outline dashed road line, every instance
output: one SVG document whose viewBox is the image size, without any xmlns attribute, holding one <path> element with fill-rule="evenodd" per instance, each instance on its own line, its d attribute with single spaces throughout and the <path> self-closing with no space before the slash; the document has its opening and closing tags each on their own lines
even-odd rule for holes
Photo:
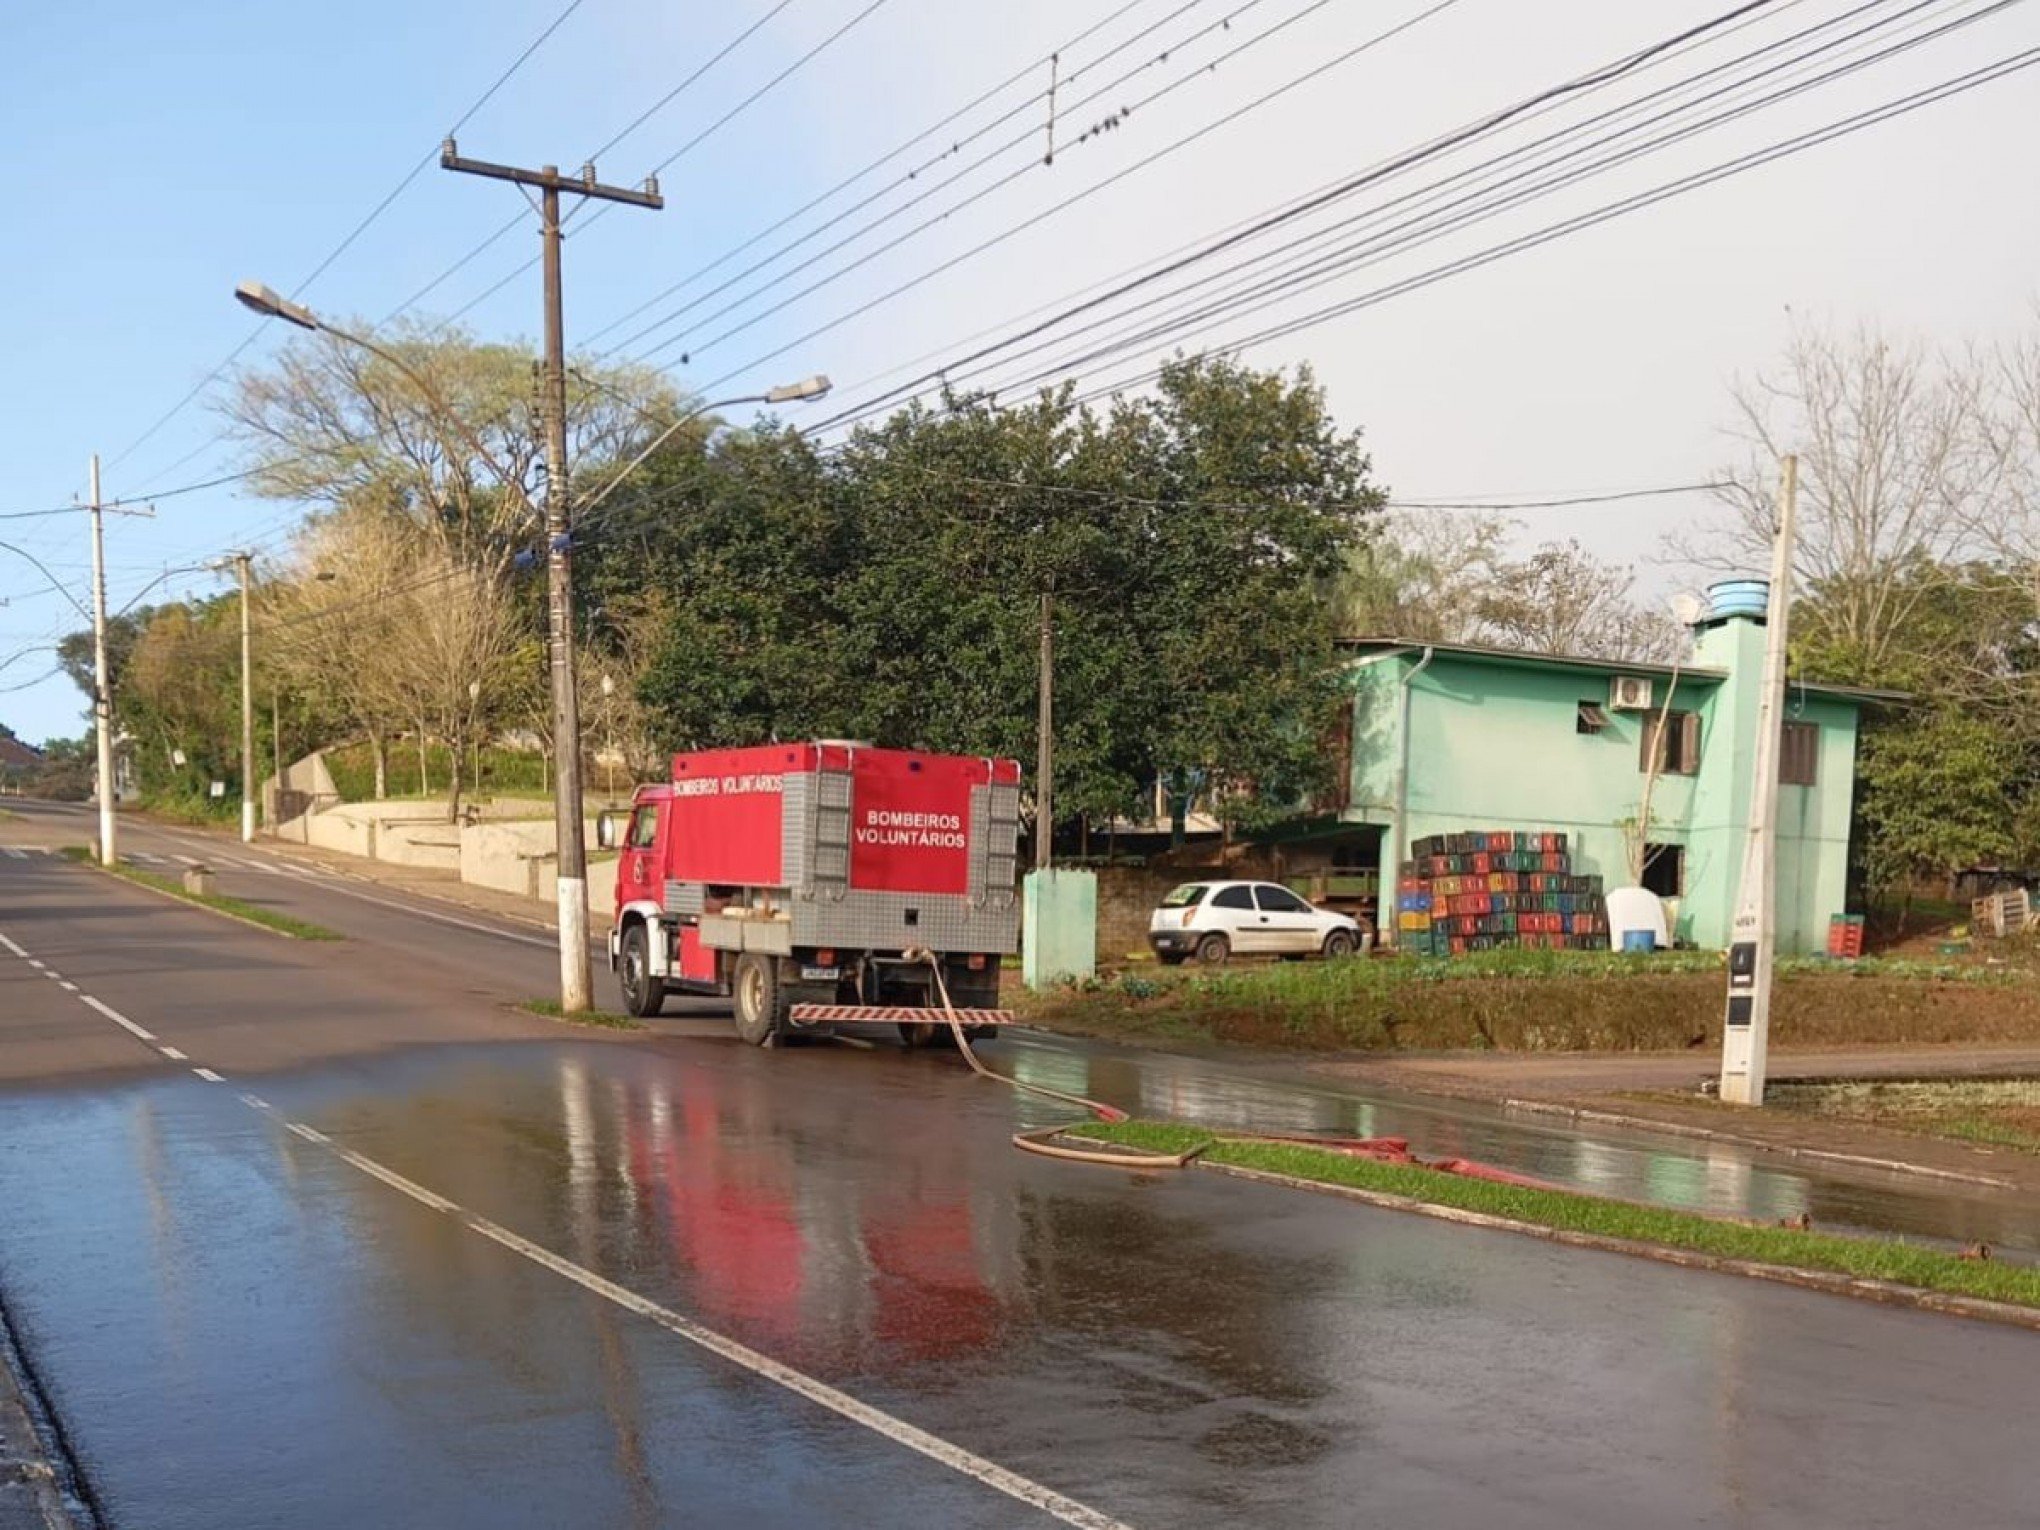
<svg viewBox="0 0 2040 1530">
<path fill-rule="evenodd" d="M 83 1003 L 99 1012 L 141 1040 L 154 1043 L 157 1037 L 93 995 L 81 993 L 80 997 Z"/>
<path fill-rule="evenodd" d="M 219 1083 L 224 1082 L 223 1076 L 206 1067 L 194 1067 L 191 1071 L 200 1078 L 211 1083 Z"/>
<path fill-rule="evenodd" d="M 158 1049 L 165 1057 L 175 1061 L 188 1061 L 188 1055 L 171 1045 L 163 1044 Z"/>
</svg>

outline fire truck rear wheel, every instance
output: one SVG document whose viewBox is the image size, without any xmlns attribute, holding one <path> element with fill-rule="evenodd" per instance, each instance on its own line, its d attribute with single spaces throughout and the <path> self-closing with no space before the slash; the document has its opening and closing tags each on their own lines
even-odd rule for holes
<svg viewBox="0 0 2040 1530">
<path fill-rule="evenodd" d="M 744 1041 L 761 1047 L 772 1045 L 781 1033 L 787 1008 L 776 959 L 760 953 L 746 952 L 737 958 L 733 978 L 736 1030 Z"/>
</svg>

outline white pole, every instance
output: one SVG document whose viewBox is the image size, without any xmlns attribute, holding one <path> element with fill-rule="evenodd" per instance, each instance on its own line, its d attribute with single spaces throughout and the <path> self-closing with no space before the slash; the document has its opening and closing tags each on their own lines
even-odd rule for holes
<svg viewBox="0 0 2040 1530">
<path fill-rule="evenodd" d="M 94 700 L 97 756 L 100 860 L 105 866 L 115 865 L 117 857 L 115 799 L 116 792 L 111 727 L 110 679 L 107 654 L 105 581 L 99 457 L 93 454 L 90 469 L 90 505 L 92 551 L 95 695 Z"/>
<path fill-rule="evenodd" d="M 1764 1099 L 1770 1005 L 1776 940 L 1775 889 L 1779 747 L 1782 722 L 1794 528 L 1797 458 L 1788 454 L 1783 460 L 1778 523 L 1769 593 L 1765 658 L 1759 704 L 1753 785 L 1738 906 L 1732 927 L 1720 1097 L 1724 1102 L 1760 1106 Z"/>
<path fill-rule="evenodd" d="M 240 586 L 242 743 L 242 791 L 241 838 L 244 843 L 252 843 L 255 837 L 254 766 L 250 596 L 251 574 L 251 555 L 244 551 L 236 555 Z"/>
</svg>

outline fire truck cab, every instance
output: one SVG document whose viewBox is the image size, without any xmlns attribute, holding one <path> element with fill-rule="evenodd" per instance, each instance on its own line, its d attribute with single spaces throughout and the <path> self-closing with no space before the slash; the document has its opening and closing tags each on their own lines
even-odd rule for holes
<svg viewBox="0 0 2040 1530">
<path fill-rule="evenodd" d="M 1015 887 L 1020 782 L 1017 762 L 819 741 L 675 755 L 670 783 L 639 787 L 630 810 L 598 819 L 598 841 L 617 852 L 616 913 L 607 944 L 626 1010 L 641 1017 L 658 1013 L 668 993 L 731 997 L 740 1036 L 762 1047 L 802 1030 L 893 1024 L 909 1045 L 947 1032 L 942 985 L 972 1035 L 1011 1018 L 997 1006 L 1002 961 L 1018 948 L 1019 910 Z"/>
</svg>

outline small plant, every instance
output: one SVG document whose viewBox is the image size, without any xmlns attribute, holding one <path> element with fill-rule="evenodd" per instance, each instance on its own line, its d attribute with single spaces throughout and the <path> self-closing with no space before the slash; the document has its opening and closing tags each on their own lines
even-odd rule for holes
<svg viewBox="0 0 2040 1530">
<path fill-rule="evenodd" d="M 1118 989 L 1123 996 L 1134 1001 L 1141 1001 L 1156 998 L 1165 991 L 1165 985 L 1153 978 L 1126 971 L 1119 976 Z"/>
</svg>

